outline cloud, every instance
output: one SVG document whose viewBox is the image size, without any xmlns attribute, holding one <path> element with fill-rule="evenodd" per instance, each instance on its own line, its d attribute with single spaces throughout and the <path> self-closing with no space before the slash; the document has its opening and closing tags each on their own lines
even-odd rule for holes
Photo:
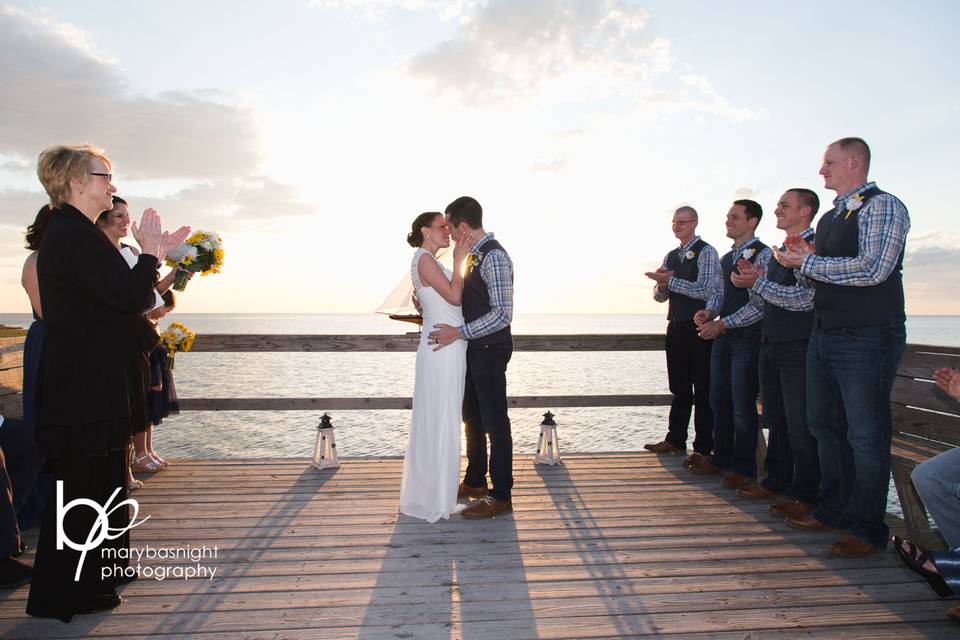
<svg viewBox="0 0 960 640">
<path fill-rule="evenodd" d="M 25 230 L 28 225 L 32 223 L 39 209 L 50 201 L 43 191 L 35 191 L 15 189 L 2 189 L 0 193 L 0 225 L 14 227 Z"/>
<path fill-rule="evenodd" d="M 438 14 L 445 19 L 460 17 L 468 8 L 478 4 L 480 0 L 311 0 L 308 6 L 330 10 L 348 10 L 357 12 L 363 17 L 370 20 L 382 20 L 388 12 L 395 10 L 402 10 L 410 12 L 430 11 Z"/>
<path fill-rule="evenodd" d="M 944 265 L 960 265 L 960 234 L 945 232 L 931 234 L 908 240 L 908 250 L 904 260 L 903 271 L 904 285 L 907 301 L 908 312 L 935 314 L 960 314 L 960 279 L 954 274 L 944 274 Z M 934 237 L 939 237 L 941 241 L 936 241 Z"/>
<path fill-rule="evenodd" d="M 411 59 L 407 65 L 408 73 L 429 83 L 436 93 L 455 96 L 468 106 L 493 106 L 548 97 L 551 103 L 595 104 L 607 112 L 611 109 L 642 109 L 669 114 L 687 110 L 735 121 L 754 118 L 755 112 L 729 103 L 705 76 L 688 73 L 674 76 L 671 41 L 655 32 L 651 12 L 629 0 L 493 0 L 460 5 L 460 23 L 453 36 Z"/>
<path fill-rule="evenodd" d="M 526 2 L 492 0 L 477 7 L 461 24 L 454 37 L 437 45 L 433 50 L 414 57 L 409 64 L 410 72 L 433 82 L 438 91 L 453 91 L 469 102 L 495 102 L 533 95 L 545 83 L 585 71 L 595 74 L 616 76 L 620 81 L 635 82 L 666 68 L 669 58 L 669 46 L 666 40 L 654 36 L 648 28 L 650 17 L 646 10 L 623 0 L 530 0 Z"/>
<path fill-rule="evenodd" d="M 231 97 L 214 91 L 178 91 L 147 97 L 131 92 L 117 64 L 99 50 L 79 28 L 30 14 L 12 6 L 0 6 L 0 38 L 4 43 L 4 55 L 0 57 L 0 101 L 4 112 L 0 124 L 0 154 L 34 160 L 42 149 L 50 145 L 89 142 L 104 147 L 120 174 L 127 178 L 204 178 L 252 173 L 258 166 L 257 132 L 251 109 L 231 103 Z"/>
<path fill-rule="evenodd" d="M 565 171 L 569 163 L 566 159 L 555 159 L 557 160 L 539 162 L 532 165 L 531 170 L 536 172 L 551 173 L 559 174 Z"/>
<path fill-rule="evenodd" d="M 213 181 L 191 186 L 169 196 L 161 197 L 141 197 L 134 194 L 124 194 L 136 211 L 150 206 L 156 209 L 166 218 L 181 224 L 198 225 L 197 220 L 203 220 L 206 227 L 215 227 L 219 230 L 247 227 L 253 224 L 284 218 L 316 214 L 316 206 L 303 202 L 293 187 L 277 182 L 266 176 L 251 176 L 245 178 Z"/>
</svg>

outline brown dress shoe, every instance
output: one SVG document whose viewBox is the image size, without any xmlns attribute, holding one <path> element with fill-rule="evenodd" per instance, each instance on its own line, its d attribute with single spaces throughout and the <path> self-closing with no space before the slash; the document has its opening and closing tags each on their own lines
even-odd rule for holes
<svg viewBox="0 0 960 640">
<path fill-rule="evenodd" d="M 688 468 L 692 466 L 696 466 L 704 463 L 707 459 L 707 457 L 697 452 L 694 452 L 685 458 L 682 463 L 683 466 Z"/>
<path fill-rule="evenodd" d="M 729 488 L 739 489 L 739 488 L 748 486 L 752 482 L 750 478 L 741 475 L 736 473 L 731 473 L 723 478 L 722 483 L 725 486 Z"/>
<path fill-rule="evenodd" d="M 716 475 L 722 473 L 723 470 L 705 460 L 702 463 L 688 467 L 688 471 L 702 475 Z"/>
<path fill-rule="evenodd" d="M 783 517 L 798 518 L 808 514 L 814 509 L 813 505 L 809 505 L 798 501 L 782 501 L 770 506 L 768 511 L 773 515 Z"/>
<path fill-rule="evenodd" d="M 487 494 L 487 487 L 480 488 L 476 488 L 468 486 L 461 482 L 458 488 L 457 499 L 470 498 L 478 498 Z"/>
<path fill-rule="evenodd" d="M 770 491 L 758 483 L 752 483 L 737 489 L 737 497 L 758 499 L 769 498 L 778 495 L 771 491 Z"/>
<path fill-rule="evenodd" d="M 685 449 L 681 449 L 664 440 L 658 443 L 652 444 L 645 444 L 643 449 L 656 453 L 660 453 L 672 455 L 678 455 L 687 453 Z"/>
<path fill-rule="evenodd" d="M 474 502 L 460 514 L 465 518 L 492 518 L 502 513 L 508 513 L 512 512 L 512 502 L 509 500 L 499 500 L 488 494 Z"/>
<path fill-rule="evenodd" d="M 951 618 L 955 620 L 960 621 L 960 604 L 947 610 L 946 615 Z"/>
<path fill-rule="evenodd" d="M 848 534 L 830 546 L 830 552 L 835 555 L 847 558 L 863 558 L 879 551 L 877 547 L 861 539 Z"/>
<path fill-rule="evenodd" d="M 808 513 L 798 517 L 785 517 L 785 523 L 789 526 L 798 530 L 811 531 L 832 531 L 833 528 L 819 521 L 812 514 Z"/>
</svg>

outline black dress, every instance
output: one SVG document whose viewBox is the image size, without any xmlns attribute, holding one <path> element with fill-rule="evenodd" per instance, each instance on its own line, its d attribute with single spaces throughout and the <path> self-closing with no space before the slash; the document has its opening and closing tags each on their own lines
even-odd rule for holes
<svg viewBox="0 0 960 640">
<path fill-rule="evenodd" d="M 65 204 L 52 213 L 38 253 L 37 269 L 46 333 L 37 385 L 37 440 L 53 465 L 57 484 L 62 483 L 64 504 L 81 497 L 104 504 L 115 491 L 114 504 L 126 498 L 127 445 L 132 434 L 131 407 L 135 363 L 138 346 L 130 318 L 153 307 L 158 259 L 143 254 L 132 269 L 95 224 L 76 208 Z M 57 524 L 56 501 L 51 494 L 43 517 L 26 611 L 30 615 L 68 620 L 94 596 L 115 593 L 117 577 L 101 578 L 101 568 L 124 564 L 104 558 L 103 547 L 122 549 L 129 546 L 128 534 L 104 543 L 86 553 L 79 580 L 74 579 L 82 554 L 64 545 L 64 550 L 56 550 Z M 63 519 L 64 534 L 78 544 L 86 540 L 97 518 L 94 508 L 73 508 Z M 109 518 L 111 527 L 124 530 L 130 521 L 127 508 L 115 509 Z"/>
<path fill-rule="evenodd" d="M 155 348 L 150 355 L 150 381 L 151 389 L 148 395 L 151 423 L 158 426 L 164 418 L 179 414 L 179 407 L 172 370 L 167 366 L 168 362 L 167 350 L 162 345 Z M 157 391 L 152 388 L 159 385 L 161 389 Z"/>
</svg>

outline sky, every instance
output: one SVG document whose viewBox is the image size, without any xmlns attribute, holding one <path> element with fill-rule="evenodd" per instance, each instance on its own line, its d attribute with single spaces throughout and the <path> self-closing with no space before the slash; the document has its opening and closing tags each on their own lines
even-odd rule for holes
<svg viewBox="0 0 960 640">
<path fill-rule="evenodd" d="M 484 207 L 484 229 L 493 231 L 515 261 L 516 313 L 662 313 L 642 272 L 654 269 L 675 244 L 669 223 L 676 206 L 691 204 L 700 212 L 700 234 L 723 253 L 729 246 L 723 219 L 734 198 L 753 197 L 766 211 L 757 234 L 768 243 L 782 241 L 772 210 L 784 189 L 813 187 L 829 209 L 832 197 L 817 174 L 825 145 L 843 136 L 862 136 L 872 147 L 871 179 L 906 203 L 912 222 L 904 268 L 908 314 L 960 314 L 960 279 L 946 270 L 960 266 L 960 227 L 950 200 L 960 139 L 960 44 L 952 31 L 960 18 L 958 2 L 841 2 L 553 0 L 332 0 L 107 2 L 52 1 L 0 3 L 0 302 L 0 313 L 29 312 L 29 303 L 19 283 L 24 258 L 23 231 L 47 199 L 36 177 L 36 157 L 46 146 L 89 142 L 103 147 L 113 163 L 114 183 L 136 213 L 154 206 L 169 229 L 184 224 L 222 234 L 227 258 L 222 273 L 192 280 L 177 307 L 184 312 L 372 313 L 408 270 L 412 250 L 404 240 L 417 213 L 442 209 L 459 195 L 474 195 Z"/>
</svg>

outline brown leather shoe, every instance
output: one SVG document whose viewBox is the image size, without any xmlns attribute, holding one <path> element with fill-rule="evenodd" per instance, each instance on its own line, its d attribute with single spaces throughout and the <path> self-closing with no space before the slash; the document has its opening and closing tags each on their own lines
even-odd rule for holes
<svg viewBox="0 0 960 640">
<path fill-rule="evenodd" d="M 512 502 L 509 500 L 499 500 L 488 494 L 474 502 L 460 514 L 465 518 L 493 518 L 500 514 L 512 512 Z"/>
<path fill-rule="evenodd" d="M 878 552 L 879 548 L 861 539 L 851 535 L 847 535 L 830 546 L 830 552 L 835 555 L 847 558 L 863 558 Z"/>
<path fill-rule="evenodd" d="M 960 605 L 957 605 L 947 610 L 946 615 L 951 618 L 955 620 L 960 621 Z"/>
<path fill-rule="evenodd" d="M 793 500 L 791 501 L 782 501 L 770 506 L 768 511 L 773 515 L 783 517 L 798 518 L 808 514 L 814 509 L 813 505 L 809 505 L 798 501 Z"/>
<path fill-rule="evenodd" d="M 478 498 L 487 494 L 487 487 L 480 488 L 476 488 L 468 486 L 461 482 L 458 488 L 458 492 L 457 499 L 470 498 Z"/>
<path fill-rule="evenodd" d="M 697 452 L 692 453 L 683 460 L 682 465 L 688 468 L 692 466 L 696 466 L 704 463 L 707 459 L 707 457 Z"/>
<path fill-rule="evenodd" d="M 643 449 L 660 454 L 679 455 L 687 453 L 685 449 L 681 449 L 664 440 L 658 443 L 652 444 L 645 444 Z"/>
<path fill-rule="evenodd" d="M 723 477 L 722 484 L 729 488 L 739 489 L 748 485 L 753 481 L 749 478 L 736 473 L 732 473 Z"/>
<path fill-rule="evenodd" d="M 784 521 L 789 526 L 796 529 L 806 531 L 831 531 L 834 529 L 818 520 L 810 513 L 797 517 L 786 517 Z"/>
<path fill-rule="evenodd" d="M 777 494 L 767 489 L 758 483 L 752 483 L 737 489 L 737 497 L 746 498 L 760 499 L 773 497 Z"/>
<path fill-rule="evenodd" d="M 702 463 L 688 467 L 688 470 L 693 473 L 701 475 L 716 475 L 722 473 L 723 470 L 705 460 Z"/>
</svg>

